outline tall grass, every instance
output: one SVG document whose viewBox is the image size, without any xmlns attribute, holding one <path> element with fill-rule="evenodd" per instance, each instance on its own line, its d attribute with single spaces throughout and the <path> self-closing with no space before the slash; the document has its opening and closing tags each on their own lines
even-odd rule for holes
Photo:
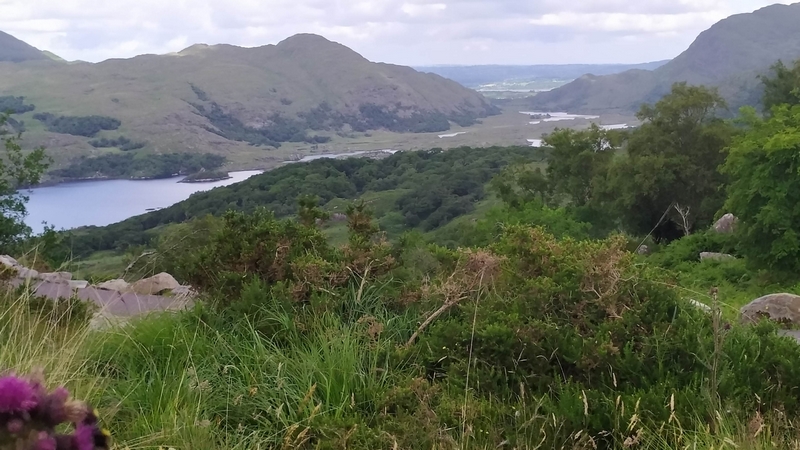
<svg viewBox="0 0 800 450">
<path fill-rule="evenodd" d="M 438 387 L 417 379 L 414 364 L 389 363 L 390 356 L 419 325 L 416 316 L 389 311 L 381 302 L 382 286 L 356 285 L 341 300 L 349 314 L 317 308 L 298 325 L 287 308 L 260 286 L 249 287 L 243 298 L 261 305 L 252 316 L 238 317 L 213 314 L 202 307 L 184 313 L 153 315 L 105 329 L 95 329 L 38 308 L 29 295 L 0 295 L 0 370 L 12 369 L 22 372 L 43 366 L 51 383 L 64 385 L 99 408 L 104 425 L 112 430 L 117 448 L 142 449 L 169 448 L 181 449 L 366 448 L 413 448 L 416 434 L 433 449 L 481 449 L 510 448 L 510 440 L 520 449 L 552 448 L 555 436 L 560 436 L 560 448 L 596 448 L 599 437 L 566 432 L 565 419 L 544 414 L 540 408 L 544 400 L 521 390 L 517 398 L 482 400 L 460 391 L 436 404 L 428 394 L 437 389 L 450 389 L 446 380 Z M 641 424 L 630 417 L 635 405 L 616 404 L 617 427 L 609 431 L 624 448 L 664 450 L 671 449 L 776 448 L 792 425 L 755 414 L 749 422 L 741 422 L 736 415 L 717 412 L 716 429 L 700 426 L 701 418 L 674 417 L 659 426 Z M 411 400 L 421 405 L 414 421 L 382 411 L 383 399 L 410 385 Z M 589 413 L 595 405 L 578 393 L 577 404 Z M 664 408 L 675 412 L 674 399 L 666 399 Z M 371 425 L 379 434 L 360 433 Z"/>
</svg>

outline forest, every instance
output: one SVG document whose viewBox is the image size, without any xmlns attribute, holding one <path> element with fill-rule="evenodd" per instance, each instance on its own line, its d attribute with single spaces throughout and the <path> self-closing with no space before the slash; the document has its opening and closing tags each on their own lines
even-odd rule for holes
<svg viewBox="0 0 800 450">
<path fill-rule="evenodd" d="M 72 162 L 67 167 L 51 171 L 50 175 L 71 180 L 93 178 L 166 178 L 178 175 L 186 175 L 204 170 L 212 170 L 221 167 L 225 162 L 225 158 L 219 155 L 186 153 L 150 154 L 136 155 L 132 153 L 117 153 L 103 155 L 96 157 L 82 157 Z"/>
<path fill-rule="evenodd" d="M 146 146 L 146 143 L 141 141 L 133 141 L 123 135 L 119 137 L 110 139 L 106 138 L 96 139 L 89 142 L 89 144 L 96 148 L 109 148 L 116 147 L 123 151 L 130 151 L 140 149 Z"/>
<path fill-rule="evenodd" d="M 93 137 L 98 133 L 105 130 L 110 131 L 118 129 L 121 125 L 121 121 L 111 117 L 93 115 L 91 116 L 58 116 L 51 113 L 36 113 L 33 118 L 45 124 L 49 132 L 68 134 L 78 136 Z"/>
<path fill-rule="evenodd" d="M 210 214 L 220 215 L 231 209 L 252 213 L 257 207 L 265 207 L 280 217 L 297 215 L 297 198 L 304 196 L 315 196 L 324 205 L 330 203 L 331 208 L 342 202 L 355 200 L 365 195 L 378 195 L 380 202 L 388 204 L 382 220 L 395 223 L 401 229 L 419 228 L 427 231 L 437 228 L 455 218 L 473 210 L 478 202 L 486 196 L 485 184 L 508 165 L 541 161 L 546 157 L 542 150 L 525 147 L 500 148 L 494 147 L 412 152 L 401 152 L 384 159 L 322 159 L 308 163 L 287 165 L 256 176 L 230 188 L 195 194 L 187 200 L 171 207 L 132 218 L 120 223 L 106 227 L 74 231 L 72 251 L 78 256 L 101 250 L 123 250 L 129 246 L 147 244 L 152 237 L 150 230 L 165 225 L 182 222 Z"/>
</svg>

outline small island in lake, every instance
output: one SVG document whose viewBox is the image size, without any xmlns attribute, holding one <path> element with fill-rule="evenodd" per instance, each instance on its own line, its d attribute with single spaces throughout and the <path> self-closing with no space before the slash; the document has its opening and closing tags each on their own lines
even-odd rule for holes
<svg viewBox="0 0 800 450">
<path fill-rule="evenodd" d="M 227 171 L 210 171 L 200 170 L 202 171 L 189 175 L 180 181 L 180 183 L 196 183 L 215 182 L 225 180 L 232 178 Z"/>
</svg>

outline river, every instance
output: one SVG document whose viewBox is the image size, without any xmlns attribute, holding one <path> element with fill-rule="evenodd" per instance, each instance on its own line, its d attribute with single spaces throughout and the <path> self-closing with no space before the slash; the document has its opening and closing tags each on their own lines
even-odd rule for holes
<svg viewBox="0 0 800 450">
<path fill-rule="evenodd" d="M 36 233 L 43 231 L 43 221 L 60 229 L 69 229 L 89 225 L 103 226 L 121 221 L 134 216 L 146 213 L 150 210 L 167 207 L 187 199 L 191 194 L 237 183 L 262 172 L 260 171 L 230 172 L 231 179 L 216 182 L 200 183 L 178 183 L 183 177 L 152 180 L 106 180 L 74 182 L 36 188 L 24 192 L 30 199 L 27 205 L 28 215 L 25 221 Z"/>
</svg>

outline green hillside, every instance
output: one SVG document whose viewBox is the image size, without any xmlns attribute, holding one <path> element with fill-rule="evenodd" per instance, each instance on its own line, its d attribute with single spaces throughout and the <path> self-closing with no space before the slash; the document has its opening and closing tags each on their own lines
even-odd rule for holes
<svg viewBox="0 0 800 450">
<path fill-rule="evenodd" d="M 227 45 L 196 45 L 171 55 L 144 55 L 129 59 L 113 59 L 96 64 L 80 63 L 65 65 L 50 60 L 15 64 L 0 64 L 0 95 L 23 96 L 37 110 L 14 118 L 26 122 L 30 144 L 45 144 L 60 166 L 80 155 L 95 156 L 112 151 L 93 148 L 85 132 L 78 136 L 52 126 L 52 121 L 35 120 L 34 113 L 72 118 L 104 117 L 121 122 L 118 128 L 99 132 L 94 138 L 119 139 L 121 135 L 132 141 L 147 143 L 139 153 L 209 152 L 263 167 L 289 158 L 272 150 L 287 142 L 300 142 L 312 146 L 348 133 L 387 130 L 397 132 L 435 132 L 448 130 L 453 122 L 465 127 L 496 110 L 480 95 L 438 75 L 420 73 L 406 67 L 370 62 L 348 48 L 315 35 L 297 35 L 278 44 L 254 48 L 243 48 Z"/>
<path fill-rule="evenodd" d="M 605 76 L 586 75 L 563 87 L 537 95 L 532 101 L 533 106 L 539 109 L 578 112 L 609 112 L 628 113 L 636 111 L 642 103 L 652 103 L 667 93 L 673 83 L 683 81 L 697 85 L 716 86 L 733 109 L 745 104 L 754 105 L 759 102 L 760 92 L 758 75 L 766 73 L 771 65 L 780 60 L 790 62 L 800 58 L 800 3 L 790 5 L 773 5 L 748 14 L 735 15 L 721 21 L 702 33 L 686 51 L 668 63 L 652 71 L 636 70 Z"/>
</svg>

